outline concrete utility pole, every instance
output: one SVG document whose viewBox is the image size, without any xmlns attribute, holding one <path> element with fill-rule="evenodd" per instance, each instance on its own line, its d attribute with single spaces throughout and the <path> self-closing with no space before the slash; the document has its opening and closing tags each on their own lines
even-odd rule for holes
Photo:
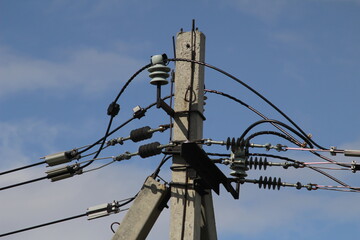
<svg viewBox="0 0 360 240">
<path fill-rule="evenodd" d="M 172 181 L 170 189 L 149 177 L 113 237 L 112 240 L 123 240 L 145 239 L 150 231 L 160 213 L 170 197 L 171 203 L 170 239 L 175 240 L 216 240 L 217 238 L 214 212 L 211 191 L 210 189 L 205 189 L 201 186 L 195 189 L 195 179 L 197 176 L 195 170 L 190 168 L 188 164 L 182 156 L 174 154 L 173 158 L 172 171 Z M 203 133 L 203 124 L 204 118 L 203 114 L 204 98 L 204 67 L 199 65 L 187 62 L 180 61 L 176 63 L 174 102 L 174 115 L 173 142 L 202 139 Z M 205 56 L 205 35 L 194 29 L 190 32 L 181 32 L 177 35 L 176 48 L 176 58 L 182 58 L 196 60 L 204 62 Z M 189 150 L 188 154 L 192 155 Z"/>
<path fill-rule="evenodd" d="M 172 169 L 171 204 L 170 239 L 174 240 L 191 239 L 217 239 L 216 229 L 211 190 L 205 190 L 208 194 L 200 195 L 194 188 L 194 177 L 197 175 L 193 169 L 188 168 L 188 165 L 182 157 L 174 155 Z M 197 64 L 180 61 L 176 62 L 175 81 L 175 96 L 174 107 L 175 113 L 173 133 L 173 141 L 195 140 L 203 137 L 204 74 L 204 67 Z M 181 32 L 177 35 L 176 46 L 176 58 L 192 59 L 204 62 L 205 58 L 205 35 L 198 30 L 189 32 Z"/>
<path fill-rule="evenodd" d="M 145 239 L 152 228 L 158 217 L 168 201 L 168 197 L 169 189 L 164 185 L 158 182 L 151 177 L 148 177 L 143 186 L 143 187 L 137 196 L 134 202 L 122 221 L 115 234 L 111 240 L 126 240 Z"/>
</svg>

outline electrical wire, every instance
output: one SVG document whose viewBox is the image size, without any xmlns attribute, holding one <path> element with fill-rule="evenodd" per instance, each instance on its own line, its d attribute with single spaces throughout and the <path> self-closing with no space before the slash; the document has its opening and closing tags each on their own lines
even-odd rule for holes
<svg viewBox="0 0 360 240">
<path fill-rule="evenodd" d="M 42 224 L 37 225 L 10 232 L 2 234 L 0 234 L 0 237 L 3 237 L 31 230 L 47 226 L 63 222 L 75 219 L 82 217 L 87 216 L 87 213 L 83 213 L 83 214 L 76 215 L 71 217 L 64 218 L 62 219 L 49 222 Z M 136 198 L 137 194 L 134 197 L 118 201 L 119 202 L 125 202 L 118 206 L 119 208 L 128 204 L 134 200 Z M 128 210 L 128 207 L 127 209 L 123 209 L 118 212 L 122 212 Z"/>
<path fill-rule="evenodd" d="M 297 131 L 288 125 L 284 123 L 277 120 L 267 119 L 263 119 L 265 120 L 260 120 L 250 125 L 243 133 L 240 137 L 240 140 L 244 139 L 244 138 L 249 131 L 256 126 L 265 123 L 270 123 L 272 122 L 277 124 L 278 125 L 282 125 L 280 126 L 284 127 L 295 134 L 303 140 L 312 148 L 313 145 L 312 144 L 307 138 Z"/>
<path fill-rule="evenodd" d="M 265 120 L 266 120 L 270 119 L 268 118 L 260 112 L 254 108 L 242 101 L 230 95 L 219 91 L 206 89 L 204 91 L 217 94 L 228 98 L 234 101 L 239 103 L 244 106 L 248 108 L 255 113 L 261 117 Z M 273 126 L 277 128 L 285 134 L 291 138 L 292 138 L 297 142 L 300 147 L 301 143 L 296 140 L 293 136 L 288 133 L 283 129 L 277 125 L 273 123 L 271 123 Z M 325 156 L 320 154 L 313 151 L 309 151 L 316 156 L 321 158 L 327 161 L 334 163 L 335 161 Z M 339 164 L 339 166 L 346 167 L 345 165 Z M 306 135 L 304 136 L 308 138 L 308 136 Z M 327 149 L 323 148 L 321 149 L 325 149 L 325 150 Z"/>
<path fill-rule="evenodd" d="M 283 112 L 274 104 L 254 89 L 241 80 L 237 78 L 229 73 L 221 69 L 211 65 L 204 62 L 199 61 L 190 59 L 179 58 L 176 58 L 172 59 L 168 59 L 168 61 L 172 61 L 176 62 L 177 61 L 181 61 L 199 64 L 212 69 L 221 73 L 232 79 L 245 87 L 263 100 L 273 108 L 287 120 L 301 133 L 305 136 L 306 136 L 309 141 L 313 144 L 319 148 L 323 148 L 315 142 L 310 138 L 307 135 L 294 121 Z"/>
<path fill-rule="evenodd" d="M 25 169 L 40 165 L 46 163 L 46 161 L 41 161 L 43 162 L 40 162 L 28 165 L 13 169 L 2 172 L 0 172 L 0 176 L 3 175 L 11 173 Z"/>
<path fill-rule="evenodd" d="M 158 178 L 158 175 L 162 166 L 173 156 L 170 156 L 164 155 L 163 159 L 161 161 L 158 166 L 155 170 L 151 176 L 155 179 L 157 176 Z"/>
<path fill-rule="evenodd" d="M 47 176 L 43 176 L 45 177 L 42 177 L 26 181 L 10 185 L 0 188 L 0 191 L 16 187 L 23 185 L 24 185 L 35 182 L 46 179 L 50 178 Z M 89 160 L 81 162 L 79 164 L 92 161 L 108 159 L 114 157 L 105 157 L 101 158 L 96 158 Z M 114 161 L 109 163 L 94 169 L 89 170 L 81 172 L 84 173 L 92 171 L 97 170 L 110 164 L 114 162 L 116 161 Z"/>
<path fill-rule="evenodd" d="M 110 120 L 109 121 L 107 129 L 100 146 L 97 152 L 96 153 L 94 158 L 97 158 L 101 152 L 103 148 L 107 138 L 109 135 L 110 130 L 114 116 L 111 116 Z M 89 161 L 88 163 L 81 167 L 81 169 L 82 169 L 92 164 L 93 162 L 94 161 Z M 135 117 L 130 118 L 133 120 L 134 118 Z"/>
<path fill-rule="evenodd" d="M 358 188 L 350 188 L 342 186 L 330 186 L 316 185 L 315 187 L 322 190 L 338 191 L 343 192 L 355 192 L 360 193 L 360 189 Z"/>
<path fill-rule="evenodd" d="M 116 104 L 120 97 L 128 86 L 136 76 L 146 69 L 151 66 L 151 63 L 146 65 L 141 68 L 131 76 L 128 80 L 123 86 L 113 102 L 112 103 Z M 97 144 L 101 142 L 101 146 L 98 151 L 96 155 L 96 157 L 99 155 L 105 142 L 107 137 L 109 136 L 109 132 L 112 124 L 113 118 L 116 117 L 112 115 L 109 121 L 107 129 L 105 134 L 103 138 L 102 138 L 94 144 L 91 145 L 84 150 L 81 151 L 81 153 L 86 151 L 90 149 L 96 145 Z"/>
<path fill-rule="evenodd" d="M 98 167 L 84 171 L 82 172 L 85 173 L 98 170 L 107 166 L 114 163 L 115 162 L 117 161 L 114 160 L 110 162 L 102 165 Z"/>
<path fill-rule="evenodd" d="M 282 138 L 288 141 L 296 144 L 293 140 L 293 139 L 284 134 L 278 132 L 272 131 L 259 131 L 261 132 L 257 132 L 251 135 L 247 138 L 246 138 L 245 142 L 248 143 L 250 142 L 250 140 L 258 136 L 263 135 L 274 135 Z"/>
<path fill-rule="evenodd" d="M 205 92 L 213 93 L 218 95 L 223 96 L 232 100 L 238 103 L 239 103 L 255 113 L 256 114 L 265 120 L 266 120 L 270 119 L 253 107 L 241 100 L 223 92 L 218 91 L 216 90 L 204 89 Z M 296 140 L 293 136 L 284 129 L 274 123 L 271 123 L 271 124 L 286 135 L 290 138 L 294 140 L 293 141 L 300 144 L 300 142 Z"/>
<path fill-rule="evenodd" d="M 249 155 L 254 156 L 262 156 L 267 157 L 276 158 L 288 161 L 293 162 L 299 163 L 306 167 L 311 169 L 327 177 L 345 187 L 349 187 L 349 185 L 345 183 L 340 180 L 316 167 L 311 166 L 307 165 L 303 165 L 303 162 L 300 162 L 296 160 L 286 157 L 275 155 L 270 154 L 254 153 L 249 153 Z"/>
<path fill-rule="evenodd" d="M 3 187 L 0 188 L 0 192 L 1 191 L 12 188 L 27 184 L 35 182 L 42 180 L 47 179 L 47 176 L 43 177 L 42 177 L 26 181 L 11 185 Z"/>
<path fill-rule="evenodd" d="M 3 171 L 5 172 L 0 172 L 0 176 L 3 175 L 4 175 L 18 171 L 33 167 L 44 164 L 48 163 L 46 161 L 42 161 L 40 162 L 36 162 L 38 163 L 31 164 L 24 166 L 9 170 Z M 88 154 L 84 156 L 81 156 L 81 158 L 84 158 L 92 155 L 96 153 L 96 150 L 95 152 Z M 78 148 L 74 148 L 78 150 L 89 146 L 91 145 L 86 145 Z M 108 147 L 108 146 L 104 147 L 102 148 L 104 149 Z M 45 158 L 44 156 L 43 158 Z"/>
<path fill-rule="evenodd" d="M 117 127 L 111 131 L 109 131 L 108 135 L 107 133 L 107 137 L 113 134 L 123 127 L 125 126 L 132 121 L 138 117 L 133 116 L 122 124 Z M 94 146 L 98 144 L 102 141 L 105 140 L 104 143 L 106 140 L 105 136 L 101 138 L 93 144 L 89 145 L 90 146 L 80 152 L 81 153 L 82 153 L 90 149 Z M 156 101 L 155 103 L 153 103 L 144 108 L 143 111 L 145 112 L 156 105 Z M 165 100 L 173 96 L 171 95 L 172 96 L 167 96 L 161 99 L 164 100 Z M 81 169 L 82 169 L 90 165 L 93 162 L 89 163 L 85 166 L 82 166 Z"/>
<path fill-rule="evenodd" d="M 19 233 L 26 231 L 27 231 L 43 227 L 59 223 L 75 219 L 86 216 L 88 214 L 84 213 L 86 214 L 81 214 L 66 218 L 50 222 L 33 226 L 18 230 L 2 234 L 0 234 L 0 237 L 3 237 Z"/>
<path fill-rule="evenodd" d="M 107 137 L 118 131 L 120 129 L 125 126 L 132 121 L 138 117 L 133 116 L 122 124 L 114 129 L 114 130 L 108 132 L 106 137 L 105 136 L 98 140 L 96 143 L 98 143 L 102 141 L 101 147 L 99 148 L 103 148 L 104 143 L 105 145 L 106 138 Z M 151 104 L 145 108 L 144 107 L 144 112 L 145 112 L 157 104 L 155 103 L 153 103 Z M 90 162 L 89 162 L 83 166 L 81 166 L 81 169 L 83 169 L 93 163 L 91 160 Z M 167 96 L 162 99 L 163 100 L 165 100 L 171 97 L 172 96 Z M 99 155 L 101 151 L 97 151 L 95 158 Z M 84 149 L 87 150 L 89 149 Z"/>
</svg>

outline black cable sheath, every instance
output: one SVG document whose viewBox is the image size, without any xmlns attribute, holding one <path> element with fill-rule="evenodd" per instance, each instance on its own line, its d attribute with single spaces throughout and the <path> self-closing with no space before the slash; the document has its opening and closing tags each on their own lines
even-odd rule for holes
<svg viewBox="0 0 360 240">
<path fill-rule="evenodd" d="M 129 119 L 122 124 L 117 127 L 111 131 L 109 131 L 106 137 L 110 136 L 111 135 L 129 123 L 135 119 L 137 118 L 134 115 L 133 117 Z M 91 145 L 85 149 L 80 152 L 81 153 L 90 149 L 101 142 L 102 140 L 104 144 L 106 140 L 105 136 L 104 136 L 96 142 Z M 156 105 L 156 102 L 151 104 L 145 108 L 144 109 L 145 112 Z M 90 165 L 88 162 L 87 164 L 81 167 L 82 169 Z M 167 96 L 162 99 L 163 100 L 165 100 L 171 97 L 172 96 Z M 103 149 L 103 143 L 101 148 Z M 96 158 L 95 156 L 94 158 Z M 98 157 L 98 154 L 97 155 Z"/>
<path fill-rule="evenodd" d="M 270 119 L 257 110 L 239 99 L 236 98 L 230 95 L 219 91 L 206 89 L 204 91 L 217 94 L 228 98 L 234 101 L 239 103 L 244 106 L 248 108 L 255 113 L 264 119 Z M 325 156 L 313 151 L 309 151 L 313 154 L 327 161 L 331 162 L 340 166 L 349 168 L 350 167 L 345 164 L 337 163 L 335 163 L 335 161 Z M 271 123 L 272 125 L 291 138 L 297 143 L 294 144 L 300 145 L 301 143 L 299 142 L 291 135 L 285 130 L 277 125 L 273 123 Z"/>
<path fill-rule="evenodd" d="M 249 143 L 250 140 L 258 136 L 263 135 L 274 135 L 282 138 L 286 140 L 295 144 L 297 144 L 293 139 L 284 134 L 278 132 L 272 131 L 262 131 L 254 133 L 247 138 L 246 138 L 245 142 L 248 143 Z M 302 140 L 306 141 L 307 139 L 305 138 Z"/>
<path fill-rule="evenodd" d="M 12 188 L 23 185 L 35 182 L 49 178 L 46 175 L 45 177 L 41 177 L 41 178 L 34 179 L 19 183 L 7 186 L 0 188 L 0 191 Z"/>
<path fill-rule="evenodd" d="M 250 125 L 243 133 L 240 137 L 240 140 L 244 139 L 244 138 L 249 131 L 256 126 L 263 123 L 270 123 L 272 122 L 276 124 L 286 128 L 295 134 L 299 137 L 303 139 L 309 146 L 311 148 L 313 148 L 313 146 L 311 142 L 300 133 L 288 125 L 284 123 L 277 120 L 267 119 L 263 119 L 265 120 L 260 120 Z"/>
<path fill-rule="evenodd" d="M 163 159 L 161 161 L 156 169 L 151 176 L 154 178 L 156 178 L 158 175 L 162 166 L 173 156 L 170 156 L 164 155 Z"/>
<path fill-rule="evenodd" d="M 218 91 L 214 90 L 206 89 L 204 91 L 206 92 L 213 93 L 226 97 L 238 103 L 239 103 L 247 108 L 252 111 L 259 116 L 264 119 L 270 119 L 253 107 L 241 100 L 223 92 Z M 296 140 L 293 136 L 284 129 L 274 123 L 271 123 L 271 124 L 286 135 L 290 138 L 297 144 L 301 144 L 300 142 Z"/>
<path fill-rule="evenodd" d="M 47 226 L 54 224 L 71 220 L 82 217 L 86 216 L 88 214 L 84 213 L 86 214 L 82 214 L 66 218 L 50 222 L 34 226 L 18 230 L 11 232 L 5 233 L 0 235 L 0 237 L 4 237 L 10 235 L 18 233 L 35 229 Z"/>
<path fill-rule="evenodd" d="M 29 168 L 40 165 L 46 163 L 46 161 L 41 161 L 43 162 L 40 162 L 32 164 L 17 168 L 9 170 L 2 172 L 0 172 L 0 175 L 4 175 L 7 174 L 21 170 Z"/>
<path fill-rule="evenodd" d="M 59 223 L 71 220 L 82 217 L 87 216 L 87 213 L 83 213 L 85 214 L 81 214 L 74 216 L 50 222 L 29 227 L 22 229 L 6 233 L 0 235 L 0 237 L 4 237 L 10 235 L 26 231 L 32 230 L 38 228 L 44 227 L 50 225 Z M 138 194 L 135 195 L 135 196 L 129 199 L 123 203 L 118 206 L 119 208 L 128 204 L 134 200 Z"/>
<path fill-rule="evenodd" d="M 103 148 L 107 138 L 109 136 L 109 132 L 112 124 L 112 122 L 114 118 L 114 116 L 111 116 L 111 117 L 109 121 L 107 129 L 100 146 L 94 157 L 94 159 L 98 157 Z M 94 162 L 94 160 L 89 161 L 88 163 L 81 167 L 81 169 L 82 169 L 88 166 Z"/>
<path fill-rule="evenodd" d="M 109 121 L 108 125 L 107 130 L 103 138 L 94 144 L 93 144 L 80 152 L 81 153 L 82 153 L 90 149 L 102 141 L 101 146 L 96 154 L 96 155 L 95 159 L 100 153 L 104 144 L 105 144 L 106 139 L 109 135 L 109 133 L 112 123 L 113 119 L 115 116 L 116 115 L 112 115 Z M 134 73 L 124 85 L 121 89 L 120 91 L 113 102 L 112 103 L 116 104 L 120 97 L 127 87 L 132 81 L 136 76 L 146 69 L 152 65 L 151 63 L 149 64 L 148 64 L 139 69 L 138 71 Z M 85 167 L 91 164 L 93 162 L 89 162 Z"/>
<path fill-rule="evenodd" d="M 193 63 L 191 62 L 201 65 L 205 66 L 221 73 L 227 76 L 242 85 L 249 90 L 266 102 L 285 118 L 300 132 L 305 136 L 307 137 L 309 141 L 319 148 L 322 149 L 326 149 L 319 145 L 307 136 L 307 134 L 289 117 L 283 112 L 275 105 L 262 95 L 244 82 L 227 72 L 223 70 L 209 64 L 202 62 L 194 60 L 179 58 L 175 58 L 173 59 L 168 59 L 168 61 L 183 61 Z"/>
<path fill-rule="evenodd" d="M 138 71 L 134 73 L 124 85 L 116 97 L 114 101 L 116 103 L 129 84 L 131 83 L 133 79 L 143 71 L 151 66 L 153 64 L 149 63 L 151 64 L 148 64 L 139 69 Z"/>
</svg>

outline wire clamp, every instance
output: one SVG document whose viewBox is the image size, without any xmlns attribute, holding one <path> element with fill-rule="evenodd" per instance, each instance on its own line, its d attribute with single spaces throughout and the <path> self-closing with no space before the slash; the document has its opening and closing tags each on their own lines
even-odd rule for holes
<svg viewBox="0 0 360 240">
<path fill-rule="evenodd" d="M 332 156 L 336 156 L 336 152 L 337 148 L 335 146 L 331 146 L 330 149 L 330 153 Z"/>
<path fill-rule="evenodd" d="M 351 168 L 352 172 L 355 173 L 356 173 L 357 170 L 360 170 L 360 164 L 356 164 L 358 163 L 356 161 L 352 161 Z"/>
<path fill-rule="evenodd" d="M 88 208 L 86 213 L 88 217 L 88 220 L 90 220 L 102 217 L 107 216 L 113 213 L 117 213 L 120 212 L 119 204 L 115 201 L 111 202 L 113 203 L 108 203 L 102 204 Z"/>
<path fill-rule="evenodd" d="M 136 118 L 140 119 L 145 116 L 146 111 L 145 109 L 140 107 L 141 106 L 137 106 L 133 108 L 133 117 Z"/>
</svg>

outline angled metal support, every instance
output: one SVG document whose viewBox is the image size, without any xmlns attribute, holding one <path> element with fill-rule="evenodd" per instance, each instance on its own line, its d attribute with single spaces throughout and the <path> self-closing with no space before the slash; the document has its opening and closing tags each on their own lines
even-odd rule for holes
<svg viewBox="0 0 360 240">
<path fill-rule="evenodd" d="M 239 191 L 234 189 L 234 188 L 231 184 L 231 182 L 213 162 L 209 158 L 204 150 L 199 147 L 196 143 L 190 142 L 184 142 L 181 147 L 181 155 L 185 160 L 196 172 L 201 178 L 201 182 L 203 183 L 204 187 L 208 189 L 212 189 L 213 191 L 219 195 L 220 191 L 219 186 L 221 183 L 225 188 L 235 199 L 239 199 Z"/>
</svg>

